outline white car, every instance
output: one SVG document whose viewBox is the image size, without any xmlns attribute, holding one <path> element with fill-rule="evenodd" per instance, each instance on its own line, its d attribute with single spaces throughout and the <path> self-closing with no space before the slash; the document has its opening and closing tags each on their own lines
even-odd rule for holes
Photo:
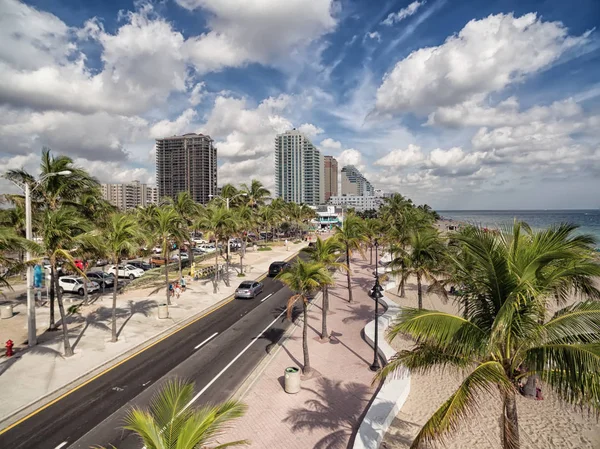
<svg viewBox="0 0 600 449">
<path fill-rule="evenodd" d="M 209 242 L 201 238 L 193 238 L 192 241 L 194 243 L 197 245 L 200 245 L 209 243 Z"/>
<path fill-rule="evenodd" d="M 186 261 L 189 260 L 189 257 L 187 253 L 183 252 L 180 253 L 182 254 L 176 253 L 173 255 L 171 257 L 172 260 L 178 260 L 180 256 L 182 261 Z"/>
<path fill-rule="evenodd" d="M 81 296 L 85 295 L 84 294 L 84 284 L 85 280 L 81 277 L 69 276 L 60 277 L 58 281 L 61 294 L 67 292 L 77 293 Z M 87 281 L 87 288 L 89 294 L 95 291 L 99 290 L 99 283 Z"/>
<path fill-rule="evenodd" d="M 119 265 L 117 273 L 119 278 L 120 277 L 128 278 L 132 280 L 138 278 L 144 274 L 144 270 L 140 269 L 128 264 L 124 265 Z M 110 266 L 106 267 L 106 272 L 113 274 L 115 273 L 115 265 Z"/>
<path fill-rule="evenodd" d="M 211 243 L 207 244 L 203 244 L 198 247 L 206 253 L 211 253 L 216 251 L 216 248 L 214 243 Z"/>
</svg>

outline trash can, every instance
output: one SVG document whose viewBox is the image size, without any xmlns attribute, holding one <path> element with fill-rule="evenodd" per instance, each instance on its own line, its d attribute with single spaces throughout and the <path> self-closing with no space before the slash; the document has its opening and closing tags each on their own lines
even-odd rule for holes
<svg viewBox="0 0 600 449">
<path fill-rule="evenodd" d="M 289 394 L 294 394 L 300 392 L 300 372 L 299 368 L 295 367 L 289 367 L 285 369 L 284 380 L 285 378 L 284 386 L 285 392 Z"/>
<path fill-rule="evenodd" d="M 13 306 L 11 305 L 5 305 L 0 308 L 0 317 L 1 319 L 5 319 L 12 318 L 13 316 Z"/>
<path fill-rule="evenodd" d="M 158 307 L 158 318 L 161 319 L 167 319 L 168 317 L 168 305 L 166 304 L 160 304 Z"/>
</svg>

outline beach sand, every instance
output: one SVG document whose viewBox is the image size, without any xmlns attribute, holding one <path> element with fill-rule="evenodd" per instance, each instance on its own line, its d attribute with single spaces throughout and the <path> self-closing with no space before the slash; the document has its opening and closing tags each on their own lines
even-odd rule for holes
<svg viewBox="0 0 600 449">
<path fill-rule="evenodd" d="M 582 413 L 567 405 L 562 405 L 547 387 L 543 389 L 544 400 L 539 401 L 517 395 L 521 443 L 521 449 L 600 449 L 600 424 L 595 417 Z M 388 449 L 402 449 L 409 448 L 416 434 L 431 415 L 458 387 L 462 379 L 451 373 L 437 370 L 425 375 L 412 374 L 410 395 L 385 437 L 381 447 Z M 487 396 L 481 398 L 477 412 L 460 427 L 459 431 L 446 439 L 445 446 L 439 445 L 448 449 L 501 449 L 499 419 L 501 415 L 501 405 L 499 397 Z M 417 295 L 415 283 L 410 283 L 406 290 L 406 298 L 400 298 L 394 294 L 395 290 L 388 292 L 388 297 L 403 306 L 417 307 Z M 438 295 L 423 295 L 424 308 L 441 310 L 452 313 L 458 312 L 451 301 L 444 305 Z M 391 344 L 397 350 L 410 348 L 411 342 L 405 339 L 397 338 Z"/>
</svg>

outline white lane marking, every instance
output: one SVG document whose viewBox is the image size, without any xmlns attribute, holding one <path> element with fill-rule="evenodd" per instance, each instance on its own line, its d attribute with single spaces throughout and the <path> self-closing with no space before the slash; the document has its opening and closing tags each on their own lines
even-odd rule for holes
<svg viewBox="0 0 600 449">
<path fill-rule="evenodd" d="M 215 332 L 215 333 L 202 342 L 196 346 L 195 345 L 194 349 L 198 349 L 199 348 L 216 336 L 218 333 L 219 332 Z"/>
<path fill-rule="evenodd" d="M 201 391 L 197 393 L 187 405 L 182 409 L 180 413 L 187 409 L 215 382 L 240 358 L 267 330 L 279 320 L 281 316 L 287 312 L 287 307 L 262 331 L 255 337 L 251 341 L 243 350 L 222 369 Z"/>
<path fill-rule="evenodd" d="M 58 445 L 55 449 L 60 449 L 67 445 L 67 441 L 64 441 L 64 442 Z"/>
<path fill-rule="evenodd" d="M 273 295 L 273 293 L 270 294 L 266 296 L 266 297 L 261 300 L 261 302 L 263 302 L 267 299 Z"/>
<path fill-rule="evenodd" d="M 147 381 L 147 382 L 142 384 L 143 387 L 144 385 L 144 387 L 150 383 L 151 383 L 151 380 Z"/>
</svg>

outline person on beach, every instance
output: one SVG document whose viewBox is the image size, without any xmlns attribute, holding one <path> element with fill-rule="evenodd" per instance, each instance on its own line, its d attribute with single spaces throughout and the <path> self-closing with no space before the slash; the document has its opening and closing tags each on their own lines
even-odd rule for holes
<svg viewBox="0 0 600 449">
<path fill-rule="evenodd" d="M 174 295 L 174 290 L 172 282 L 171 284 L 170 282 L 168 287 L 169 291 L 169 294 L 172 298 Z"/>
<path fill-rule="evenodd" d="M 185 277 L 182 277 L 181 282 L 181 291 L 184 292 L 185 292 L 186 288 L 186 284 Z"/>
<path fill-rule="evenodd" d="M 181 288 L 178 282 L 176 282 L 174 291 L 176 299 L 179 299 L 181 292 Z"/>
</svg>

